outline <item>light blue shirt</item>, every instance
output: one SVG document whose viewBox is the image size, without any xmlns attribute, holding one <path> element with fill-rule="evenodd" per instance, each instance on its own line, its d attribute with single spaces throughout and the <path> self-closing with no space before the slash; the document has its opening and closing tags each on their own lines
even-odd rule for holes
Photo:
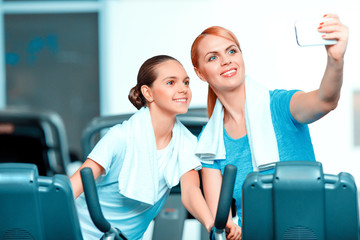
<svg viewBox="0 0 360 240">
<path fill-rule="evenodd" d="M 313 148 L 308 127 L 307 125 L 298 123 L 292 116 L 290 112 L 290 99 L 297 90 L 286 91 L 288 90 L 275 90 L 270 92 L 270 104 L 272 121 L 278 145 L 280 161 L 289 161 L 296 160 L 315 161 L 315 157 Z M 239 218 L 239 225 L 241 225 L 241 206 L 242 186 L 247 175 L 253 171 L 251 152 L 247 135 L 239 139 L 234 139 L 229 136 L 224 129 L 224 141 L 226 152 L 226 160 L 215 160 L 213 164 L 201 164 L 205 168 L 221 169 L 222 174 L 226 165 L 231 164 L 237 166 L 237 173 L 233 196 L 237 210 L 237 214 Z M 261 172 L 264 174 L 268 174 L 273 173 L 273 170 Z"/>
<path fill-rule="evenodd" d="M 119 193 L 119 186 L 118 181 L 120 171 L 126 150 L 126 134 L 121 130 L 120 125 L 115 125 L 101 139 L 89 155 L 89 158 L 101 165 L 105 169 L 106 174 L 99 176 L 96 182 L 100 203 L 105 219 L 109 221 L 112 227 L 116 227 L 122 231 L 129 239 L 141 239 L 148 227 L 150 223 L 160 211 L 166 200 L 169 194 L 171 189 L 167 187 L 162 170 L 167 159 L 169 159 L 172 153 L 173 144 L 170 142 L 168 146 L 158 152 L 159 182 L 159 200 L 153 205 L 151 205 L 126 197 Z M 83 236 L 84 240 L 98 240 L 102 237 L 103 233 L 99 231 L 93 223 L 88 212 L 84 194 L 81 194 L 76 200 L 76 204 Z M 137 171 L 135 166 L 132 171 Z"/>
</svg>

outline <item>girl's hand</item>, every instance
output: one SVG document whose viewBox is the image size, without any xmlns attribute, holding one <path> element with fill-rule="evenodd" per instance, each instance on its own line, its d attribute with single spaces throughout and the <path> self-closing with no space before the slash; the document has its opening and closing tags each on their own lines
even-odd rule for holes
<svg viewBox="0 0 360 240">
<path fill-rule="evenodd" d="M 319 32 L 325 34 L 322 36 L 324 40 L 325 39 L 334 40 L 334 39 L 338 41 L 336 44 L 332 45 L 326 45 L 326 49 L 329 57 L 337 61 L 343 59 L 347 46 L 348 40 L 349 30 L 348 32 L 348 27 L 341 23 L 338 16 L 335 14 L 327 14 L 323 16 L 326 19 L 331 18 L 331 20 L 328 20 L 321 23 L 318 29 Z"/>
<path fill-rule="evenodd" d="M 241 227 L 232 221 L 228 221 L 226 227 L 228 231 L 227 236 L 227 240 L 240 240 L 242 235 L 242 231 Z"/>
</svg>

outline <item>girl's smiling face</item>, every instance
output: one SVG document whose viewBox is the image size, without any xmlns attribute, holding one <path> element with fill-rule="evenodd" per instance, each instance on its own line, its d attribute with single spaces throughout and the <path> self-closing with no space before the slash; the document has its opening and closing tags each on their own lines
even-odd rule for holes
<svg viewBox="0 0 360 240">
<path fill-rule="evenodd" d="M 174 115 L 186 113 L 192 97 L 192 93 L 189 86 L 190 80 L 185 70 L 182 65 L 178 62 L 173 60 L 168 60 L 156 66 L 155 70 L 157 77 L 152 86 L 148 88 L 150 95 L 145 94 L 146 97 L 151 106 L 152 109 L 156 110 L 168 115 Z"/>
</svg>

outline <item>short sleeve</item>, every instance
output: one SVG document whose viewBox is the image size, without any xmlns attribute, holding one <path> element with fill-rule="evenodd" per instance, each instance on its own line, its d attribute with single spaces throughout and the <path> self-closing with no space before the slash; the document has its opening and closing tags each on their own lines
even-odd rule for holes
<svg viewBox="0 0 360 240">
<path fill-rule="evenodd" d="M 270 91 L 271 99 L 271 108 L 273 112 L 274 110 L 274 115 L 272 112 L 272 117 L 277 116 L 285 120 L 294 124 L 298 124 L 298 123 L 292 116 L 290 109 L 290 102 L 292 97 L 295 93 L 299 91 L 300 90 L 289 90 L 277 89 L 273 91 Z"/>
<path fill-rule="evenodd" d="M 87 157 L 91 159 L 96 162 L 100 165 L 105 169 L 105 173 L 107 174 L 111 166 L 112 165 L 116 164 L 116 166 L 122 166 L 123 160 L 125 155 L 126 147 L 126 133 L 124 129 L 121 124 L 118 124 L 109 129 L 109 130 L 99 141 Z"/>
<path fill-rule="evenodd" d="M 202 161 L 202 167 L 205 168 L 217 169 L 221 169 L 220 166 L 219 162 L 218 160 L 214 160 L 213 163 L 214 164 L 203 163 Z"/>
</svg>

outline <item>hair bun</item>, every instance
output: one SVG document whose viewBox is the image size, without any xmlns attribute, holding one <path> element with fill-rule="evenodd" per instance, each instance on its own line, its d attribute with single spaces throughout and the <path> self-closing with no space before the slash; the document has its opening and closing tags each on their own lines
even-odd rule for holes
<svg viewBox="0 0 360 240">
<path fill-rule="evenodd" d="M 137 85 L 131 89 L 129 93 L 128 97 L 131 103 L 138 109 L 139 109 L 145 105 L 145 104 L 142 99 L 142 95 Z"/>
</svg>

